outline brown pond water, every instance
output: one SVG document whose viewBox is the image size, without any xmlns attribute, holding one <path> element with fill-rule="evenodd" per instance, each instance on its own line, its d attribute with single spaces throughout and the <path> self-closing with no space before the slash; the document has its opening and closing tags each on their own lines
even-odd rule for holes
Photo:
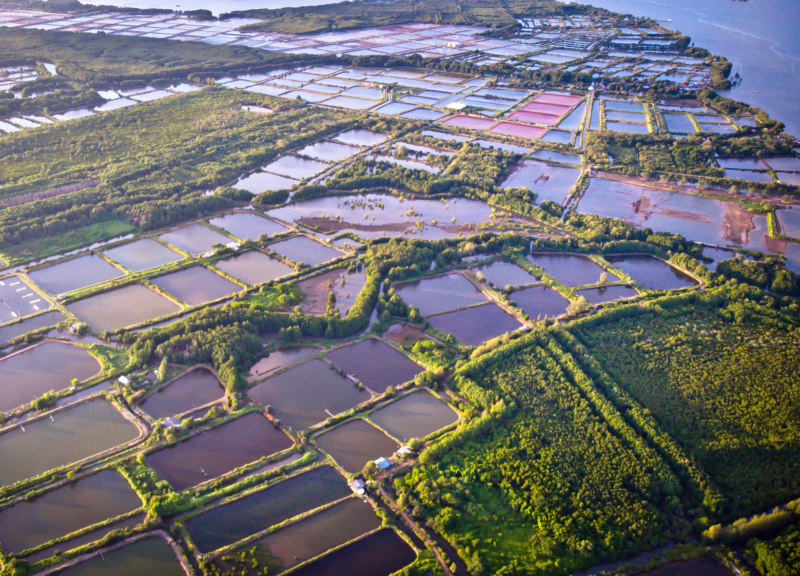
<svg viewBox="0 0 800 576">
<path fill-rule="evenodd" d="M 174 302 L 146 286 L 137 283 L 118 288 L 79 300 L 71 304 L 67 305 L 67 309 L 98 332 L 111 331 L 135 325 L 162 316 L 178 312 L 182 309 Z"/>
<path fill-rule="evenodd" d="M 133 271 L 141 271 L 153 268 L 181 260 L 183 256 L 154 240 L 149 238 L 145 238 L 107 250 L 105 255 L 126 268 Z"/>
<path fill-rule="evenodd" d="M 139 514 L 118 522 L 113 523 L 98 529 L 55 545 L 25 557 L 25 560 L 30 564 L 52 557 L 58 551 L 63 552 L 76 549 L 87 544 L 99 541 L 112 531 L 131 529 L 145 521 L 147 514 Z"/>
<path fill-rule="evenodd" d="M 218 261 L 215 266 L 220 270 L 250 285 L 257 285 L 295 272 L 294 268 L 257 250 L 253 250 Z"/>
<path fill-rule="evenodd" d="M 317 445 L 330 455 L 347 473 L 356 473 L 361 471 L 367 463 L 380 457 L 390 458 L 401 446 L 381 431 L 362 419 L 356 419 L 313 438 Z"/>
<path fill-rule="evenodd" d="M 336 298 L 336 306 L 342 317 L 346 316 L 347 312 L 355 302 L 366 282 L 366 274 L 363 270 L 359 272 L 348 272 L 345 268 L 333 270 L 301 281 L 296 284 L 307 297 L 300 305 L 302 311 L 307 314 L 323 314 L 326 310 L 329 295 L 332 291 Z M 342 285 L 342 276 L 344 276 L 344 285 Z"/>
<path fill-rule="evenodd" d="M 375 392 L 382 393 L 390 386 L 397 386 L 411 380 L 424 369 L 400 352 L 385 343 L 373 338 L 368 339 L 328 352 L 326 357 L 337 366 L 354 376 Z"/>
<path fill-rule="evenodd" d="M 184 569 L 169 544 L 162 537 L 152 536 L 135 542 L 101 556 L 96 556 L 86 561 L 56 573 L 61 576 L 186 576 Z"/>
<path fill-rule="evenodd" d="M 170 447 L 159 450 L 146 456 L 147 463 L 162 478 L 168 481 L 174 489 L 180 491 L 220 476 L 239 467 L 292 446 L 292 442 L 282 431 L 271 424 L 267 418 L 258 413 L 251 413 L 219 426 L 195 435 Z"/>
<path fill-rule="evenodd" d="M 410 564 L 416 559 L 416 552 L 393 529 L 383 529 L 333 552 L 292 573 L 295 576 L 388 576 Z"/>
<path fill-rule="evenodd" d="M 315 557 L 379 527 L 381 522 L 371 505 L 358 498 L 350 498 L 323 511 L 255 541 L 254 545 L 267 551 L 271 556 L 280 560 L 284 570 L 291 568 L 302 562 Z"/>
<path fill-rule="evenodd" d="M 180 300 L 192 306 L 202 304 L 228 296 L 242 290 L 241 286 L 200 265 L 187 268 L 158 277 L 151 280 L 158 287 L 175 296 Z"/>
<path fill-rule="evenodd" d="M 369 399 L 371 395 L 365 390 L 358 390 L 352 381 L 339 375 L 326 363 L 318 359 L 312 359 L 296 367 L 292 368 L 257 385 L 248 391 L 251 398 L 262 405 L 273 405 L 276 417 L 295 430 L 302 430 L 341 412 L 345 411 Z"/>
<path fill-rule="evenodd" d="M 588 302 L 596 304 L 620 299 L 631 298 L 638 296 L 638 292 L 633 288 L 625 286 L 610 286 L 606 287 L 582 290 L 577 292 L 577 296 L 583 296 Z"/>
<path fill-rule="evenodd" d="M 346 255 L 344 253 L 317 242 L 306 236 L 297 236 L 290 239 L 269 245 L 269 249 L 286 258 L 292 261 L 314 266 L 315 266 Z"/>
<path fill-rule="evenodd" d="M 258 361 L 255 365 L 250 368 L 247 378 L 250 383 L 260 379 L 264 378 L 273 372 L 281 368 L 289 366 L 317 353 L 322 350 L 310 347 L 301 347 L 299 348 L 292 348 L 270 352 L 268 356 Z"/>
<path fill-rule="evenodd" d="M 647 289 L 654 290 L 665 290 L 689 287 L 697 284 L 693 278 L 678 269 L 659 259 L 648 255 L 635 255 L 631 256 L 608 256 L 606 260 L 620 269 Z"/>
<path fill-rule="evenodd" d="M 204 512 L 188 520 L 185 525 L 194 543 L 201 552 L 209 552 L 238 541 L 291 518 L 348 496 L 351 492 L 344 477 L 331 466 L 323 466 L 298 475 L 240 499 Z"/>
<path fill-rule="evenodd" d="M 140 431 L 106 400 L 96 399 L 63 410 L 53 415 L 53 420 L 47 417 L 25 423 L 24 428 L 16 427 L 0 435 L 0 462 L 4 463 L 0 470 L 0 485 L 5 486 L 67 464 L 79 461 L 137 438 Z"/>
<path fill-rule="evenodd" d="M 30 278 L 50 294 L 58 295 L 124 276 L 124 272 L 97 255 L 85 255 L 59 264 L 52 265 L 29 273 Z"/>
<path fill-rule="evenodd" d="M 156 420 L 184 413 L 198 407 L 222 398 L 225 394 L 225 390 L 220 382 L 212 372 L 205 368 L 198 368 L 189 372 L 148 397 L 141 403 L 141 408 Z"/>
<path fill-rule="evenodd" d="M 214 244 L 221 244 L 225 245 L 233 240 L 230 238 L 199 223 L 195 223 L 158 236 L 163 240 L 179 248 L 192 255 L 199 255 L 211 251 Z"/>
<path fill-rule="evenodd" d="M 598 283 L 601 275 L 605 270 L 590 258 L 584 256 L 567 254 L 542 254 L 534 253 L 526 257 L 529 261 L 543 269 L 550 275 L 568 286 L 588 285 Z M 614 282 L 619 280 L 618 276 L 606 271 L 608 282 Z"/>
<path fill-rule="evenodd" d="M 40 545 L 51 540 L 114 517 L 133 511 L 142 505 L 141 500 L 125 478 L 115 470 L 104 470 L 46 493 L 36 498 L 21 502 L 0 512 L 0 545 L 6 553 L 17 553 Z"/>
<path fill-rule="evenodd" d="M 453 335 L 456 339 L 468 345 L 475 346 L 493 338 L 518 329 L 522 327 L 519 321 L 492 301 L 481 305 L 428 317 L 427 319 L 433 327 L 442 332 Z"/>
<path fill-rule="evenodd" d="M 423 316 L 480 303 L 488 299 L 468 280 L 459 274 L 447 274 L 442 276 L 406 283 L 396 287 L 397 292 L 405 302 L 416 307 Z"/>
<path fill-rule="evenodd" d="M 62 312 L 54 310 L 27 319 L 0 327 L 0 345 L 12 340 L 29 332 L 43 328 L 52 326 L 66 319 Z"/>
<path fill-rule="evenodd" d="M 513 292 L 509 299 L 515 302 L 519 308 L 533 320 L 546 317 L 553 318 L 561 315 L 565 313 L 569 304 L 569 300 L 556 291 L 546 286 L 536 286 Z"/>
<path fill-rule="evenodd" d="M 540 203 L 544 200 L 550 200 L 562 205 L 570 190 L 575 184 L 580 174 L 580 170 L 576 169 L 549 165 L 538 160 L 526 159 L 520 162 L 503 182 L 501 188 L 508 188 L 524 186 L 537 195 L 536 203 Z"/>
<path fill-rule="evenodd" d="M 536 282 L 537 278 L 518 265 L 502 261 L 495 261 L 490 263 L 478 266 L 472 269 L 476 272 L 480 272 L 487 281 L 500 288 L 508 286 L 525 286 Z"/>
<path fill-rule="evenodd" d="M 452 408 L 429 392 L 423 390 L 405 396 L 370 414 L 370 420 L 396 438 L 404 443 L 413 438 L 421 439 L 457 421 L 459 416 Z"/>
<path fill-rule="evenodd" d="M 33 401 L 49 391 L 60 391 L 71 386 L 70 382 L 74 378 L 83 381 L 99 373 L 101 369 L 99 362 L 79 346 L 57 342 L 47 342 L 27 349 L 10 357 L 0 360 L 0 411 L 9 411 Z"/>
<path fill-rule="evenodd" d="M 242 212 L 235 213 L 212 219 L 208 222 L 213 225 L 224 230 L 233 236 L 243 240 L 245 239 L 256 240 L 262 234 L 269 236 L 289 231 L 289 229 L 268 219 L 252 213 Z"/>
</svg>

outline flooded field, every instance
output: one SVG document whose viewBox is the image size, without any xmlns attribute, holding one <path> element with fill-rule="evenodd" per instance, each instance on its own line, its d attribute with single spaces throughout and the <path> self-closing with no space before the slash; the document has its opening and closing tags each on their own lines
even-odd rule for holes
<svg viewBox="0 0 800 576">
<path fill-rule="evenodd" d="M 195 435 L 174 445 L 146 455 L 147 464 L 163 479 L 167 480 L 174 489 L 180 491 L 220 476 L 242 466 L 292 446 L 292 441 L 282 431 L 271 424 L 267 418 L 258 413 L 250 413 L 232 421 Z"/>
<path fill-rule="evenodd" d="M 597 304 L 612 301 L 619 299 L 633 298 L 638 296 L 638 292 L 633 288 L 626 286 L 610 286 L 606 287 L 596 288 L 591 289 L 581 290 L 577 292 L 577 296 L 582 296 L 590 303 Z"/>
<path fill-rule="evenodd" d="M 337 366 L 358 379 L 375 392 L 382 393 L 390 386 L 396 386 L 413 380 L 416 375 L 424 369 L 403 354 L 382 341 L 372 338 L 368 339 L 334 350 L 326 354 L 327 358 Z"/>
<path fill-rule="evenodd" d="M 152 279 L 152 283 L 186 303 L 193 306 L 202 304 L 228 296 L 242 290 L 240 286 L 200 265 L 187 268 Z"/>
<path fill-rule="evenodd" d="M 125 478 L 114 470 L 104 470 L 48 492 L 34 499 L 22 501 L 0 512 L 0 542 L 5 553 L 17 553 L 40 545 L 51 540 L 103 521 L 132 511 L 142 506 L 141 500 Z"/>
<path fill-rule="evenodd" d="M 783 235 L 794 238 L 800 238 L 800 210 L 794 209 L 790 210 L 780 210 L 776 211 L 776 216 L 779 226 L 780 233 Z"/>
<path fill-rule="evenodd" d="M 201 552 L 209 552 L 238 541 L 298 515 L 326 504 L 334 502 L 351 494 L 344 477 L 331 466 L 323 466 L 282 481 L 268 488 L 229 503 L 204 512 L 188 520 L 185 525 L 194 543 Z"/>
<path fill-rule="evenodd" d="M 280 560 L 282 569 L 286 570 L 375 529 L 379 527 L 381 522 L 371 505 L 358 498 L 350 498 L 310 517 L 304 519 L 254 542 L 255 546 L 268 552 L 271 556 Z"/>
<path fill-rule="evenodd" d="M 106 400 L 96 399 L 57 412 L 52 418 L 46 417 L 19 426 L 0 434 L 0 459 L 3 463 L 0 473 L 0 486 L 5 486 L 67 464 L 79 461 L 138 438 L 139 430 Z"/>
<path fill-rule="evenodd" d="M 421 439 L 439 430 L 456 422 L 459 416 L 452 408 L 428 391 L 423 390 L 409 394 L 370 414 L 369 419 L 394 437 L 404 443 L 413 438 Z"/>
<path fill-rule="evenodd" d="M 522 286 L 535 283 L 538 279 L 524 269 L 515 264 L 503 261 L 495 261 L 490 263 L 478 266 L 472 269 L 477 273 L 478 271 L 487 281 L 500 288 L 508 286 Z"/>
<path fill-rule="evenodd" d="M 394 236 L 410 234 L 426 239 L 434 239 L 456 236 L 462 226 L 477 224 L 489 221 L 491 217 L 491 209 L 487 204 L 473 200 L 449 198 L 445 202 L 419 199 L 405 200 L 390 195 L 366 194 L 320 198 L 302 202 L 271 211 L 270 215 L 281 220 L 316 227 L 325 232 L 342 231 L 354 231 L 360 236 L 369 237 Z M 424 225 L 421 231 L 417 229 L 418 223 Z"/>
<path fill-rule="evenodd" d="M 162 537 L 154 536 L 140 540 L 117 549 L 95 557 L 56 573 L 60 576 L 148 576 L 152 575 L 165 576 L 186 576 L 186 573 L 170 545 Z"/>
<path fill-rule="evenodd" d="M 124 276 L 124 272 L 97 255 L 86 255 L 28 273 L 29 277 L 37 284 L 51 294 L 58 295 L 89 286 Z"/>
<path fill-rule="evenodd" d="M 537 195 L 537 203 L 546 200 L 551 200 L 562 205 L 570 190 L 575 184 L 580 174 L 580 170 L 569 168 L 552 166 L 538 160 L 526 159 L 518 164 L 501 184 L 501 188 L 509 188 L 521 186 L 526 187 Z"/>
<path fill-rule="evenodd" d="M 337 550 L 292 573 L 297 576 L 349 576 L 353 574 L 352 567 L 358 566 L 358 576 L 388 576 L 410 564 L 417 558 L 413 549 L 394 531 L 390 529 L 385 529 L 377 532 Z"/>
<path fill-rule="evenodd" d="M 366 283 L 366 274 L 363 270 L 359 272 L 348 272 L 347 269 L 342 268 L 329 271 L 298 282 L 297 285 L 307 298 L 299 304 L 303 312 L 309 314 L 322 314 L 326 312 L 329 294 L 333 293 L 336 298 L 336 307 L 344 318 Z M 344 285 L 342 285 L 342 275 L 344 279 Z"/>
<path fill-rule="evenodd" d="M 149 396 L 140 404 L 140 408 L 155 419 L 162 419 L 167 417 L 185 413 L 195 408 L 222 398 L 226 392 L 221 383 L 211 371 L 205 368 L 198 368 L 190 371 Z"/>
<path fill-rule="evenodd" d="M 518 321 L 499 306 L 491 302 L 485 304 L 432 316 L 427 318 L 431 325 L 438 330 L 452 335 L 461 342 L 469 345 L 476 346 L 488 340 L 522 327 Z"/>
<path fill-rule="evenodd" d="M 60 391 L 71 386 L 70 382 L 74 378 L 83 381 L 99 373 L 101 369 L 99 362 L 81 347 L 59 342 L 46 342 L 0 360 L 0 412 L 7 412 L 29 403 L 50 391 Z"/>
<path fill-rule="evenodd" d="M 615 282 L 619 280 L 617 276 L 610 272 L 605 271 L 601 266 L 586 256 L 563 254 L 543 254 L 533 253 L 526 257 L 530 262 L 544 269 L 547 273 L 566 285 L 573 286 L 597 284 L 600 280 L 601 274 L 606 273 L 608 282 Z"/>
<path fill-rule="evenodd" d="M 272 258 L 257 250 L 251 250 L 219 261 L 214 265 L 220 270 L 250 285 L 257 285 L 295 272 L 294 268 L 277 259 Z"/>
<path fill-rule="evenodd" d="M 607 180 L 593 178 L 578 206 L 578 211 L 603 216 L 618 218 L 634 226 L 651 228 L 658 233 L 668 231 L 682 234 L 686 239 L 718 245 L 737 244 L 752 250 L 768 251 L 766 216 L 747 212 L 738 203 Z"/>
<path fill-rule="evenodd" d="M 486 301 L 485 295 L 481 292 L 468 280 L 460 274 L 448 274 L 432 278 L 428 278 L 403 284 L 396 287 L 398 293 L 407 304 L 417 307 L 423 316 L 457 308 L 468 306 Z"/>
<path fill-rule="evenodd" d="M 137 283 L 115 289 L 79 300 L 66 306 L 68 310 L 99 332 L 116 330 L 180 311 L 181 307 L 172 301 L 146 286 Z"/>
<path fill-rule="evenodd" d="M 668 290 L 689 287 L 697 284 L 693 278 L 678 269 L 659 259 L 648 255 L 636 255 L 632 256 L 607 256 L 608 261 L 623 271 L 646 288 L 652 290 Z"/>
<path fill-rule="evenodd" d="M 258 361 L 255 365 L 250 368 L 247 379 L 250 382 L 263 378 L 280 369 L 291 365 L 320 352 L 319 349 L 311 347 L 300 347 L 298 348 L 292 348 L 270 352 L 268 356 Z"/>
<path fill-rule="evenodd" d="M 317 445 L 326 452 L 348 473 L 359 473 L 367 463 L 381 457 L 390 458 L 400 447 L 398 443 L 364 420 L 356 419 L 314 438 Z"/>
<path fill-rule="evenodd" d="M 318 359 L 313 359 L 296 367 L 292 368 L 257 385 L 247 392 L 252 399 L 264 406 L 271 405 L 277 417 L 286 425 L 295 430 L 302 430 L 341 412 L 345 411 L 369 399 L 370 395 L 367 391 L 359 390 L 352 381 L 339 375 L 326 363 Z"/>
<path fill-rule="evenodd" d="M 62 312 L 54 310 L 42 314 L 0 327 L 0 345 L 34 330 L 52 326 L 66 319 Z"/>
<path fill-rule="evenodd" d="M 568 300 L 555 290 L 546 286 L 537 286 L 513 292 L 510 299 L 516 302 L 518 308 L 519 308 L 533 320 L 546 317 L 551 318 L 557 317 L 565 313 L 569 304 Z"/>
<path fill-rule="evenodd" d="M 232 241 L 230 238 L 199 223 L 185 226 L 159 236 L 163 240 L 176 247 L 192 255 L 199 255 L 211 251 L 216 243 L 224 245 Z"/>
<path fill-rule="evenodd" d="M 212 219 L 208 222 L 213 225 L 224 230 L 233 236 L 242 240 L 249 239 L 254 241 L 258 239 L 261 234 L 265 234 L 269 236 L 290 231 L 287 228 L 275 222 L 252 213 L 242 212 L 235 213 Z"/>
<path fill-rule="evenodd" d="M 126 268 L 133 271 L 141 271 L 157 267 L 183 259 L 183 256 L 150 238 L 145 238 L 105 251 L 105 255 Z"/>
<path fill-rule="evenodd" d="M 273 244 L 269 245 L 269 249 L 294 262 L 298 262 L 310 266 L 316 266 L 340 257 L 345 256 L 345 254 L 305 236 L 298 236 Z"/>
</svg>

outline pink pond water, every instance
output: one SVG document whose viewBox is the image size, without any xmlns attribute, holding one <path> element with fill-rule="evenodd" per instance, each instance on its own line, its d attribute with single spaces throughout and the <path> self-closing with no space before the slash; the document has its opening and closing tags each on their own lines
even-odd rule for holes
<svg viewBox="0 0 800 576">
<path fill-rule="evenodd" d="M 489 128 L 494 122 L 494 120 L 478 117 L 463 115 L 457 115 L 442 122 L 443 124 L 477 130 Z"/>
<path fill-rule="evenodd" d="M 549 93 L 545 92 L 535 96 L 534 100 L 538 102 L 558 104 L 566 105 L 571 107 L 583 99 L 579 96 L 577 96 Z"/>
<path fill-rule="evenodd" d="M 545 131 L 544 128 L 503 121 L 505 122 L 499 122 L 490 128 L 490 132 L 520 137 L 530 139 L 535 139 L 542 135 Z"/>
<path fill-rule="evenodd" d="M 514 120 L 531 124 L 538 124 L 548 126 L 555 125 L 559 120 L 560 116 L 552 114 L 537 112 L 530 112 L 521 110 L 511 114 L 508 118 L 510 120 Z"/>
<path fill-rule="evenodd" d="M 523 106 L 521 110 L 527 111 L 561 116 L 570 110 L 570 106 L 533 101 Z"/>
</svg>

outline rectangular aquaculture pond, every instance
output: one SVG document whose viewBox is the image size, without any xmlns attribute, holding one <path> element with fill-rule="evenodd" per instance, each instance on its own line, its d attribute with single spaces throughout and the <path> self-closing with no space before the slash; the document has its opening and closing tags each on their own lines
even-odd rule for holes
<svg viewBox="0 0 800 576">
<path fill-rule="evenodd" d="M 598 283 L 602 274 L 606 274 L 608 282 L 615 282 L 619 280 L 617 276 L 605 270 L 595 262 L 586 256 L 567 254 L 545 254 L 533 253 L 526 257 L 530 262 L 543 269 L 549 274 L 561 282 L 569 286 L 589 285 Z"/>
<path fill-rule="evenodd" d="M 269 249 L 290 260 L 311 266 L 316 266 L 334 259 L 339 258 L 346 254 L 320 243 L 306 236 L 297 236 L 292 238 L 269 245 Z"/>
<path fill-rule="evenodd" d="M 225 396 L 225 391 L 221 383 L 209 369 L 202 367 L 191 370 L 150 395 L 141 403 L 140 408 L 155 419 L 160 419 L 184 413 L 220 399 Z"/>
<path fill-rule="evenodd" d="M 608 256 L 607 260 L 623 271 L 646 288 L 652 290 L 668 290 L 694 286 L 698 283 L 690 276 L 660 259 L 647 255 L 633 255 L 629 256 Z"/>
<path fill-rule="evenodd" d="M 484 304 L 427 317 L 427 319 L 434 328 L 442 332 L 450 334 L 460 341 L 469 345 L 476 346 L 490 339 L 522 327 L 519 321 L 492 301 Z"/>
<path fill-rule="evenodd" d="M 180 311 L 181 307 L 171 300 L 144 285 L 136 283 L 108 291 L 76 301 L 66 306 L 68 310 L 99 332 L 116 330 Z"/>
<path fill-rule="evenodd" d="M 242 290 L 242 287 L 219 275 L 205 267 L 197 265 L 151 279 L 152 283 L 186 303 L 192 306 L 202 304 L 228 296 Z"/>
<path fill-rule="evenodd" d="M 608 286 L 603 287 L 581 290 L 577 292 L 578 297 L 583 296 L 588 302 L 596 304 L 622 299 L 632 298 L 638 296 L 638 292 L 633 288 L 626 286 Z"/>
<path fill-rule="evenodd" d="M 462 275 L 453 273 L 406 283 L 396 287 L 397 292 L 406 303 L 416 307 L 423 316 L 480 303 L 487 300 L 484 294 Z"/>
<path fill-rule="evenodd" d="M 326 357 L 337 366 L 358 379 L 375 392 L 382 393 L 390 386 L 397 386 L 411 380 L 424 369 L 400 352 L 382 341 L 372 338 L 364 340 L 342 347 L 327 353 Z"/>
<path fill-rule="evenodd" d="M 503 261 L 493 261 L 473 268 L 473 270 L 483 276 L 485 280 L 498 287 L 503 288 L 507 286 L 522 286 L 531 284 L 537 281 L 537 278 L 518 265 Z"/>
<path fill-rule="evenodd" d="M 183 256 L 154 240 L 149 238 L 144 238 L 105 251 L 105 255 L 126 268 L 133 271 L 141 271 L 157 267 L 183 259 Z"/>
<path fill-rule="evenodd" d="M 292 441 L 280 429 L 275 427 L 267 418 L 258 413 L 250 413 L 232 421 L 195 435 L 174 445 L 146 455 L 147 464 L 162 478 L 168 481 L 175 490 L 181 491 L 224 474 L 244 465 L 292 446 Z"/>
<path fill-rule="evenodd" d="M 58 576 L 101 576 L 106 575 L 113 576 L 188 576 L 171 546 L 163 538 L 153 535 L 96 556 L 57 572 Z"/>
<path fill-rule="evenodd" d="M 104 470 L 65 485 L 35 498 L 21 501 L 0 511 L 0 543 L 5 553 L 17 553 L 114 517 L 131 512 L 142 506 L 141 500 L 125 478 L 115 470 Z"/>
<path fill-rule="evenodd" d="M 67 464 L 79 461 L 136 439 L 139 434 L 138 428 L 128 420 L 107 400 L 95 399 L 56 412 L 51 418 L 46 416 L 10 429 L 0 435 L 0 461 L 3 465 L 0 469 L 0 486 L 5 486 Z"/>
<path fill-rule="evenodd" d="M 389 458 L 400 448 L 399 444 L 381 431 L 362 419 L 355 419 L 313 438 L 315 443 L 326 452 L 347 472 L 352 474 L 360 472 L 369 461 L 373 461 L 381 457 Z"/>
<path fill-rule="evenodd" d="M 428 391 L 422 390 L 407 395 L 373 412 L 369 416 L 370 420 L 402 443 L 406 443 L 413 438 L 421 439 L 458 421 L 459 416 L 451 407 Z"/>
<path fill-rule="evenodd" d="M 322 360 L 313 359 L 266 380 L 247 391 L 252 399 L 264 406 L 271 405 L 277 418 L 295 430 L 302 430 L 337 414 L 354 407 L 370 398 L 369 392 L 358 389 L 352 381 L 340 375 Z"/>
<path fill-rule="evenodd" d="M 224 505 L 213 508 L 189 519 L 185 525 L 194 543 L 201 552 L 209 552 L 234 543 L 284 521 L 324 505 L 337 501 L 351 494 L 345 479 L 340 473 L 330 466 L 323 466 L 298 475 Z"/>
<path fill-rule="evenodd" d="M 39 329 L 53 326 L 66 319 L 62 312 L 54 310 L 0 327 L 0 344 L 3 344 L 27 333 Z"/>
<path fill-rule="evenodd" d="M 197 223 L 179 228 L 159 236 L 163 240 L 176 247 L 192 255 L 199 255 L 211 251 L 214 244 L 220 244 L 225 245 L 232 241 L 229 237 L 224 235 L 201 224 Z"/>
<path fill-rule="evenodd" d="M 258 194 L 269 191 L 280 190 L 288 190 L 299 183 L 299 180 L 265 172 L 258 171 L 248 175 L 240 179 L 237 183 L 233 185 L 234 188 L 247 191 L 253 194 Z"/>
<path fill-rule="evenodd" d="M 92 254 L 83 256 L 37 270 L 29 273 L 29 277 L 46 291 L 54 295 L 62 294 L 124 276 L 124 272 L 97 255 Z"/>
<path fill-rule="evenodd" d="M 372 131 L 363 129 L 354 129 L 342 133 L 335 137 L 334 139 L 341 142 L 357 146 L 366 146 L 371 147 L 379 144 L 383 142 L 388 138 L 387 134 Z"/>
<path fill-rule="evenodd" d="M 60 342 L 45 342 L 4 358 L 0 362 L 0 412 L 8 412 L 16 408 L 29 403 L 50 391 L 60 391 L 71 386 L 71 379 L 76 378 L 81 382 L 101 372 L 101 367 L 98 361 L 79 346 Z"/>
<path fill-rule="evenodd" d="M 4 323 L 37 313 L 50 307 L 50 302 L 33 289 L 29 281 L 19 276 L 10 276 L 0 280 L 0 323 Z"/>
<path fill-rule="evenodd" d="M 252 382 L 258 379 L 267 377 L 270 374 L 284 367 L 287 367 L 322 351 L 312 347 L 299 347 L 297 348 L 291 348 L 269 352 L 267 356 L 263 358 L 250 368 L 247 379 Z"/>
<path fill-rule="evenodd" d="M 270 257 L 257 250 L 250 250 L 219 261 L 215 264 L 216 268 L 250 285 L 256 285 L 282 277 L 295 272 L 294 268 L 275 258 Z"/>
<path fill-rule="evenodd" d="M 398 535 L 394 530 L 384 529 L 369 535 L 359 540 L 341 548 L 293 572 L 293 576 L 346 576 L 353 573 L 348 568 L 358 566 L 357 576 L 388 576 L 409 565 L 416 559 L 416 554 L 409 544 Z"/>
<path fill-rule="evenodd" d="M 271 220 L 252 213 L 242 212 L 236 212 L 209 220 L 210 224 L 222 229 L 233 236 L 242 239 L 258 240 L 259 236 L 263 234 L 270 236 L 281 233 L 288 232 L 287 228 Z"/>
<path fill-rule="evenodd" d="M 380 527 L 381 521 L 370 504 L 358 498 L 350 498 L 314 515 L 299 521 L 253 542 L 257 552 L 261 550 L 279 561 L 281 570 L 286 570 Z"/>
<path fill-rule="evenodd" d="M 557 291 L 546 286 L 536 286 L 513 292 L 510 298 L 524 313 L 534 320 L 542 318 L 555 318 L 565 313 L 570 302 Z"/>
</svg>

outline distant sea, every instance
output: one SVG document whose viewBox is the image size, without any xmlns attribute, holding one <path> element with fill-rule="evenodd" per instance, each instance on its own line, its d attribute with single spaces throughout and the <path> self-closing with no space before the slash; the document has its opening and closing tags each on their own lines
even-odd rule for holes
<svg viewBox="0 0 800 576">
<path fill-rule="evenodd" d="M 679 30 L 692 38 L 694 44 L 726 57 L 733 63 L 732 75 L 738 72 L 743 79 L 742 84 L 723 94 L 727 96 L 762 108 L 772 117 L 785 123 L 789 133 L 800 138 L 800 97 L 797 90 L 800 85 L 800 0 L 661 0 L 578 0 L 579 2 L 605 8 L 615 12 L 651 17 L 666 27 Z M 326 0 L 186 0 L 183 4 L 153 0 L 96 0 L 92 3 L 140 8 L 163 8 L 181 10 L 208 9 L 217 15 L 231 11 L 259 8 L 279 8 L 328 4 L 334 2 Z"/>
</svg>

